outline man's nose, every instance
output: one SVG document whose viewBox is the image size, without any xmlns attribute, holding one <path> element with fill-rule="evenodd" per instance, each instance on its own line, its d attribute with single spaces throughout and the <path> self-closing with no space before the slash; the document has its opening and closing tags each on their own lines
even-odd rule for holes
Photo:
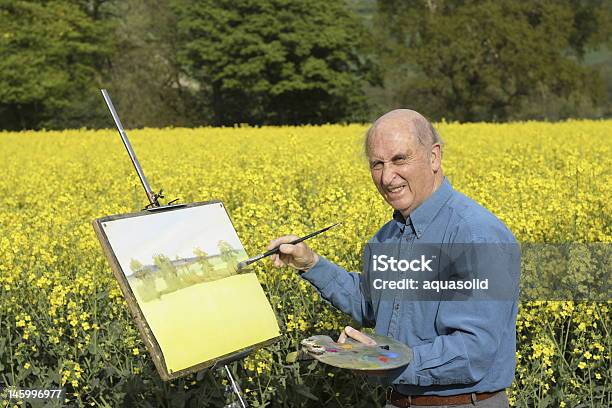
<svg viewBox="0 0 612 408">
<path fill-rule="evenodd" d="M 383 167 L 381 177 L 381 181 L 383 186 L 388 186 L 392 182 L 396 175 L 396 173 L 391 164 L 392 163 L 386 163 Z"/>
</svg>

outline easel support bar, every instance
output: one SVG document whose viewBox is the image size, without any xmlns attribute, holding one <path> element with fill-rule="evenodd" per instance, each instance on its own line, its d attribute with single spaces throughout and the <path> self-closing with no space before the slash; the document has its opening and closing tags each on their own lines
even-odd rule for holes
<svg viewBox="0 0 612 408">
<path fill-rule="evenodd" d="M 232 390 L 237 397 L 238 399 L 239 407 L 242 408 L 247 408 L 247 406 L 242 396 L 242 391 L 240 387 L 234 378 L 229 367 L 227 365 L 223 365 L 229 380 Z"/>
<path fill-rule="evenodd" d="M 151 206 L 155 207 L 159 207 L 158 196 L 152 190 L 146 179 L 146 178 L 125 131 L 112 102 L 112 101 L 106 89 L 100 89 L 106 104 L 112 116 L 125 147 L 134 166 L 149 200 Z"/>
</svg>

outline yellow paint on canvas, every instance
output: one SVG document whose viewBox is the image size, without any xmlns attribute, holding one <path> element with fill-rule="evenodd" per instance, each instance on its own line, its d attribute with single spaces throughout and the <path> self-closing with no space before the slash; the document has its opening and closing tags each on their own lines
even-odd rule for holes
<svg viewBox="0 0 612 408">
<path fill-rule="evenodd" d="M 161 348 L 169 372 L 175 372 L 268 340 L 279 335 L 278 324 L 274 313 L 254 273 L 234 275 L 220 280 L 198 284 L 162 296 L 160 300 L 139 303 L 142 311 Z"/>
</svg>

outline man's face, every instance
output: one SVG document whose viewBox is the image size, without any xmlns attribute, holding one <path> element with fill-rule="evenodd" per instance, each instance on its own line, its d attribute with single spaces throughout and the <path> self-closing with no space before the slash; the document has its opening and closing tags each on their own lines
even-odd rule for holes
<svg viewBox="0 0 612 408">
<path fill-rule="evenodd" d="M 435 191 L 435 173 L 439 166 L 438 150 L 434 147 L 427 147 L 420 143 L 416 136 L 412 135 L 407 127 L 381 124 L 375 128 L 369 142 L 369 162 L 372 179 L 382 197 L 395 209 L 399 210 L 405 218 L 428 197 Z"/>
</svg>

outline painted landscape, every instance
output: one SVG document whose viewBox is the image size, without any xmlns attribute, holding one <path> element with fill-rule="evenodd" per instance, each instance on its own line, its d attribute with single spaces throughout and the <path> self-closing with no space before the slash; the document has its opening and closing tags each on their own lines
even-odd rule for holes
<svg viewBox="0 0 612 408">
<path fill-rule="evenodd" d="M 236 265 L 248 257 L 222 203 L 214 202 L 170 211 L 117 219 L 101 223 L 142 313 L 162 352 L 168 372 L 177 372 L 264 342 L 280 335 L 276 317 L 254 272 L 237 274 Z"/>
<path fill-rule="evenodd" d="M 246 252 L 242 249 L 234 249 L 227 241 L 220 240 L 218 244 L 219 253 L 210 255 L 198 247 L 193 250 L 193 257 L 181 258 L 177 256 L 172 259 L 168 256 L 163 254 L 152 255 L 153 263 L 144 265 L 137 259 L 130 260 L 130 268 L 133 274 L 128 276 L 128 280 L 132 289 L 139 301 L 146 302 L 156 299 L 160 299 L 162 296 L 196 284 L 203 283 L 225 278 L 236 274 L 236 266 L 238 262 L 247 258 Z"/>
</svg>

